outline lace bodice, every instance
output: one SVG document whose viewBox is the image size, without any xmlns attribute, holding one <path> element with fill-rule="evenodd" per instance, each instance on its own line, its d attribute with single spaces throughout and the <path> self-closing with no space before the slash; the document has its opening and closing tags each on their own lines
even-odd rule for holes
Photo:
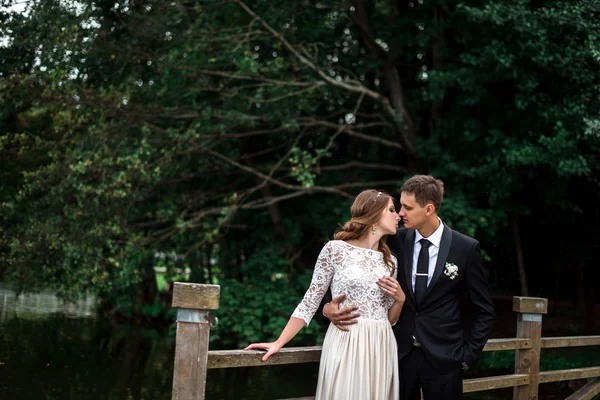
<svg viewBox="0 0 600 400">
<path fill-rule="evenodd" d="M 376 283 L 379 278 L 391 273 L 385 263 L 383 254 L 377 251 L 357 247 L 340 240 L 334 240 L 327 243 L 323 248 L 316 263 L 311 283 L 302 301 L 296 308 L 291 317 L 302 318 L 308 325 L 330 285 L 334 298 L 342 294 L 346 294 L 346 298 L 340 307 L 359 306 L 360 319 L 388 320 L 388 311 L 394 302 L 393 298 L 383 293 Z M 397 275 L 397 259 L 392 255 L 394 266 L 394 279 Z"/>
</svg>

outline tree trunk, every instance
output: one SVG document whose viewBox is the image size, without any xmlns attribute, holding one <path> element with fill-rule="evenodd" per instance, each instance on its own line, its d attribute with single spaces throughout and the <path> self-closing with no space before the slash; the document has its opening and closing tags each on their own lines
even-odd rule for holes
<svg viewBox="0 0 600 400">
<path fill-rule="evenodd" d="M 291 257 L 293 261 L 299 265 L 302 270 L 311 269 L 313 260 L 306 256 L 306 253 L 302 247 L 297 245 L 292 245 L 290 242 L 290 235 L 287 227 L 284 223 L 282 215 L 277 204 L 273 203 L 268 206 L 268 210 L 272 220 L 275 229 L 278 235 L 283 238 L 290 253 L 295 256 Z M 268 198 L 272 197 L 272 193 L 269 187 L 266 185 L 260 189 L 261 194 L 264 198 Z"/>
<path fill-rule="evenodd" d="M 197 249 L 191 253 L 190 260 L 190 268 L 191 270 L 189 280 L 190 278 L 190 282 L 197 283 L 205 283 L 205 278 L 203 270 L 203 265 L 200 254 L 200 250 Z"/>
<path fill-rule="evenodd" d="M 431 64 L 432 70 L 437 71 L 441 70 L 443 68 L 442 63 L 441 51 L 443 43 L 443 36 L 444 15 L 442 7 L 438 5 L 433 8 L 433 21 L 434 25 L 433 29 L 437 29 L 437 33 L 433 37 L 431 49 Z M 433 135 L 436 129 L 441 116 L 442 101 L 433 101 L 431 105 L 428 127 L 429 129 L 428 136 Z"/>
<path fill-rule="evenodd" d="M 139 303 L 134 306 L 138 318 L 145 324 L 152 325 L 152 317 L 145 315 L 142 310 L 142 306 L 156 304 L 158 301 L 158 288 L 154 268 L 153 259 L 149 257 L 141 260 L 141 270 L 142 282 L 141 286 L 138 290 Z"/>
<path fill-rule="evenodd" d="M 213 267 L 211 263 L 211 257 L 213 250 L 213 246 L 210 246 L 208 250 L 208 251 L 203 253 L 203 261 L 204 259 L 203 265 L 205 265 L 208 273 L 207 279 L 209 284 L 214 284 Z"/>
<path fill-rule="evenodd" d="M 118 380 L 114 387 L 114 391 L 118 393 L 123 393 L 127 391 L 139 391 L 141 388 L 141 378 L 144 374 L 145 369 L 149 359 L 152 343 L 150 339 L 141 337 L 138 333 L 135 333 L 127 339 L 127 343 L 120 355 L 121 360 L 119 370 Z"/>
<path fill-rule="evenodd" d="M 285 241 L 288 241 L 289 237 L 289 233 L 287 228 L 283 222 L 283 217 L 276 203 L 273 203 L 268 206 L 268 210 L 274 225 L 277 234 L 284 238 Z M 272 197 L 272 193 L 269 187 L 266 185 L 260 189 L 261 194 L 264 198 L 268 198 Z M 260 183 L 260 179 L 256 180 Z"/>
<path fill-rule="evenodd" d="M 576 270 L 576 309 L 580 315 L 584 315 L 586 307 L 585 294 L 585 283 L 584 268 L 581 263 L 578 263 Z"/>
<path fill-rule="evenodd" d="M 377 42 L 377 36 L 373 30 L 367 14 L 363 0 L 353 0 L 354 11 L 350 13 L 350 17 L 358 28 L 361 34 L 359 40 L 369 53 L 376 57 L 383 62 L 383 73 L 388 94 L 388 98 L 391 104 L 401 118 L 404 125 L 404 130 L 396 129 L 396 132 L 399 136 L 400 141 L 405 148 L 405 152 L 408 160 L 408 167 L 411 171 L 415 169 L 416 151 L 416 142 L 417 134 L 414 120 L 406 105 L 401 78 L 396 64 L 398 56 L 400 55 L 396 49 L 390 49 L 389 53 L 385 52 Z"/>
<path fill-rule="evenodd" d="M 518 266 L 520 287 L 521 291 L 521 295 L 526 297 L 530 295 L 529 294 L 526 271 L 524 263 L 523 251 L 522 250 L 522 244 L 520 236 L 520 231 L 519 227 L 518 214 L 514 212 L 513 217 L 513 235 Z"/>
<path fill-rule="evenodd" d="M 590 285 L 586 305 L 586 313 L 585 322 L 584 335 L 592 335 L 594 331 L 595 319 L 595 309 L 596 299 L 595 301 L 596 295 L 596 285 Z"/>
<path fill-rule="evenodd" d="M 555 265 L 554 270 L 554 300 L 552 308 L 553 315 L 557 315 L 558 306 L 559 298 L 559 287 L 560 283 L 559 281 L 560 277 L 559 270 L 558 266 Z"/>
</svg>

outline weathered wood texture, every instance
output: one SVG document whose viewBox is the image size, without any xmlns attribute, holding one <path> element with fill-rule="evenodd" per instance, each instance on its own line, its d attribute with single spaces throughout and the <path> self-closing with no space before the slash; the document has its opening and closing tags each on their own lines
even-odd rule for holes
<svg viewBox="0 0 600 400">
<path fill-rule="evenodd" d="M 299 363 L 320 362 L 321 348 L 320 346 L 311 347 L 282 348 L 278 353 L 273 355 L 266 361 L 262 361 L 265 352 L 261 351 L 249 350 L 248 351 L 240 350 L 209 351 L 208 356 L 208 369 L 223 368 L 250 367 L 255 366 L 263 366 L 283 364 L 294 364 Z"/>
<path fill-rule="evenodd" d="M 463 392 L 467 393 L 470 392 L 485 391 L 495 389 L 510 387 L 517 387 L 529 384 L 529 376 L 525 374 L 514 374 L 512 375 L 496 376 L 472 379 L 463 380 Z"/>
<path fill-rule="evenodd" d="M 544 371 L 539 373 L 539 383 L 545 383 L 587 378 L 600 377 L 600 367 L 589 367 L 585 368 L 580 368 L 564 370 Z"/>
<path fill-rule="evenodd" d="M 516 375 L 497 376 L 464 380 L 463 383 L 463 392 L 467 393 L 472 392 L 484 391 L 509 387 L 525 385 L 529 383 L 529 375 Z M 303 397 L 299 398 L 280 399 L 283 400 L 313 400 L 315 397 Z"/>
<path fill-rule="evenodd" d="M 201 323 L 177 322 L 176 346 L 175 353 L 172 400 L 204 400 L 205 395 L 208 347 L 210 326 L 208 322 Z"/>
<path fill-rule="evenodd" d="M 175 282 L 174 286 L 172 303 L 172 307 L 177 308 L 181 308 L 201 310 L 217 310 L 219 307 L 220 289 L 220 285 L 214 285 L 187 283 L 183 283 Z"/>
<path fill-rule="evenodd" d="M 531 340 L 528 338 L 513 338 L 509 339 L 490 339 L 486 344 L 483 351 L 503 351 L 508 350 L 527 349 L 531 348 Z"/>
<path fill-rule="evenodd" d="M 515 296 L 513 299 L 513 311 L 521 313 L 546 314 L 547 312 L 547 299 L 542 298 L 524 297 Z"/>
<path fill-rule="evenodd" d="M 600 394 L 600 379 L 596 379 L 589 382 L 566 399 L 567 400 L 590 400 L 596 395 Z"/>
<path fill-rule="evenodd" d="M 595 346 L 600 345 L 600 336 L 576 336 L 574 337 L 554 337 L 542 338 L 541 347 L 544 348 L 561 348 L 565 347 L 588 346 Z"/>
<path fill-rule="evenodd" d="M 517 312 L 517 338 L 529 338 L 531 341 L 531 348 L 527 349 L 520 349 L 516 351 L 515 362 L 515 374 L 529 374 L 529 385 L 514 387 L 513 400 L 538 400 L 540 356 L 541 346 L 542 314 L 547 313 L 547 300 L 539 298 L 514 297 L 513 304 L 513 311 Z"/>
<path fill-rule="evenodd" d="M 315 346 L 313 347 L 296 347 L 284 348 L 264 362 L 261 359 L 265 352 L 260 351 L 229 350 L 215 351 L 209 351 L 208 358 L 208 369 L 246 367 L 285 364 L 290 364 L 314 362 L 319 362 L 321 354 L 321 346 Z M 506 350 L 527 349 L 531 348 L 531 341 L 528 339 L 490 339 L 486 345 L 483 351 L 499 351 Z"/>
</svg>

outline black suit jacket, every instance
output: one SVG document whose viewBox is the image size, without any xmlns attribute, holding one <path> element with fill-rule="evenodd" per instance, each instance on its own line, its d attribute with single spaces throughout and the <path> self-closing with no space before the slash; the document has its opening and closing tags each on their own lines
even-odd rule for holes
<svg viewBox="0 0 600 400">
<path fill-rule="evenodd" d="M 475 365 L 488 338 L 495 318 L 495 314 L 487 282 L 484 274 L 479 242 L 474 239 L 452 230 L 448 226 L 444 226 L 438 257 L 432 279 L 427 288 L 422 304 L 417 307 L 412 286 L 412 273 L 415 231 L 410 229 L 399 228 L 396 235 L 388 237 L 388 245 L 398 259 L 398 280 L 407 298 L 398 321 L 393 328 L 398 345 L 399 360 L 412 350 L 413 334 L 421 344 L 426 358 L 439 373 L 447 373 L 460 367 L 463 360 L 470 368 Z M 464 337 L 459 304 L 460 296 L 465 292 L 469 295 L 473 310 L 470 337 Z M 445 263 L 452 263 L 458 266 L 458 274 L 453 280 L 444 274 Z"/>
</svg>

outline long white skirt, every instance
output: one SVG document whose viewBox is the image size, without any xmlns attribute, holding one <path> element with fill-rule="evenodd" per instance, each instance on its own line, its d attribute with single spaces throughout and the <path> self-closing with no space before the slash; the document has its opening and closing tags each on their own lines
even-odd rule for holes
<svg viewBox="0 0 600 400">
<path fill-rule="evenodd" d="M 349 325 L 350 332 L 343 331 L 330 324 L 324 340 L 315 400 L 399 400 L 399 380 L 397 346 L 391 326 L 387 321 L 367 319 L 358 319 L 357 324 Z"/>
</svg>

